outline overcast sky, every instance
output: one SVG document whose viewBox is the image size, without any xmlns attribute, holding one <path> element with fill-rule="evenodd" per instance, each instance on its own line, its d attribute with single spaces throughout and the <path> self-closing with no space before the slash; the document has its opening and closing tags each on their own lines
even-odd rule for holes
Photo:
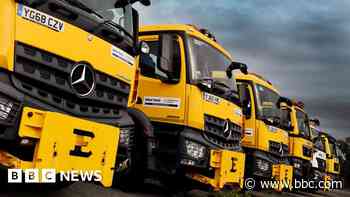
<svg viewBox="0 0 350 197">
<path fill-rule="evenodd" d="M 232 53 L 235 60 L 247 63 L 250 71 L 262 74 L 278 87 L 282 94 L 292 98 L 298 98 L 305 102 L 306 108 L 311 117 L 318 117 L 321 121 L 321 126 L 339 138 L 350 136 L 350 92 L 348 87 L 350 83 L 350 0 L 344 0 L 222 0 L 152 0 L 152 7 L 140 7 L 142 24 L 175 23 L 195 24 L 201 27 L 207 28 L 214 33 L 221 44 Z"/>
</svg>

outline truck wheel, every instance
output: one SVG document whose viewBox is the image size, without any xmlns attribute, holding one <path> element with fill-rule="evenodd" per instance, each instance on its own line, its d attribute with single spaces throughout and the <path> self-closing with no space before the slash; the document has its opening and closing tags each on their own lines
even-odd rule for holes
<svg viewBox="0 0 350 197">
<path fill-rule="evenodd" d="M 147 167 L 147 162 L 148 146 L 146 133 L 153 132 L 153 128 L 150 122 L 145 115 L 141 112 L 137 110 L 133 109 L 129 109 L 128 112 L 135 124 L 134 129 L 130 133 L 129 145 L 127 148 L 127 159 L 122 162 L 116 162 L 116 169 L 122 169 L 117 171 L 114 175 L 113 183 L 113 187 L 115 187 L 125 191 L 134 191 L 138 190 L 142 188 L 144 182 L 145 174 Z M 127 167 L 120 167 L 125 166 Z"/>
</svg>

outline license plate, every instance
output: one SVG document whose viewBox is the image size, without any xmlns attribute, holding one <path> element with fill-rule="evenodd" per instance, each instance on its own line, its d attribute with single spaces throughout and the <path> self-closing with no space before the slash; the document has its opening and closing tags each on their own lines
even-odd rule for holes
<svg viewBox="0 0 350 197">
<path fill-rule="evenodd" d="M 24 5 L 20 4 L 19 3 L 18 8 L 17 15 L 28 20 L 44 26 L 59 32 L 63 32 L 64 30 L 64 22 L 54 17 L 42 12 Z"/>
</svg>

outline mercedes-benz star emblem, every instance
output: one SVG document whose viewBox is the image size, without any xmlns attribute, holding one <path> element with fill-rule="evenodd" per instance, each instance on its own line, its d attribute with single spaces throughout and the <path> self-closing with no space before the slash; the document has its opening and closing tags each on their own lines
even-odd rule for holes
<svg viewBox="0 0 350 197">
<path fill-rule="evenodd" d="M 226 120 L 224 125 L 224 129 L 223 133 L 226 138 L 228 138 L 231 134 L 230 125 L 228 120 Z"/>
<path fill-rule="evenodd" d="M 82 97 L 87 96 L 92 93 L 92 92 L 95 88 L 95 75 L 94 71 L 92 67 L 86 64 L 82 63 L 77 63 L 73 68 L 71 72 L 70 79 L 70 83 L 73 90 L 78 96 Z"/>
</svg>

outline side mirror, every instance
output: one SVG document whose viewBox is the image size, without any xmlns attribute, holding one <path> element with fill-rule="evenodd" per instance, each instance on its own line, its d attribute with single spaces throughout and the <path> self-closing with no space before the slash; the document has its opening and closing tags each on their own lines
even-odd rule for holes
<svg viewBox="0 0 350 197">
<path fill-rule="evenodd" d="M 326 155 L 327 159 L 332 159 L 332 155 L 327 153 Z"/>
<path fill-rule="evenodd" d="M 280 110 L 281 106 L 281 104 L 284 103 L 288 106 L 291 107 L 293 104 L 293 102 L 289 99 L 285 97 L 283 97 L 281 96 L 277 102 L 277 106 Z"/>
<path fill-rule="evenodd" d="M 142 41 L 140 41 L 137 46 L 137 54 L 150 54 L 150 46 L 146 43 L 148 42 Z"/>
<path fill-rule="evenodd" d="M 138 31 L 134 31 L 133 34 L 134 39 L 133 40 L 134 43 L 133 50 L 135 56 L 140 55 L 140 50 L 139 33 Z M 140 26 L 140 19 L 138 11 L 136 9 L 132 8 L 133 22 L 133 28 L 134 30 L 138 30 Z"/>
<path fill-rule="evenodd" d="M 315 125 L 318 126 L 320 126 L 320 120 L 316 118 L 311 118 L 313 119 L 309 119 L 309 123 L 310 122 Z"/>
<path fill-rule="evenodd" d="M 140 3 L 145 6 L 150 6 L 151 5 L 151 1 L 149 0 L 139 0 Z"/>
<path fill-rule="evenodd" d="M 133 3 L 139 2 L 143 5 L 145 6 L 149 6 L 151 5 L 151 1 L 149 0 L 117 0 L 115 3 L 115 8 L 120 8 L 125 6 L 130 3 L 131 4 L 135 4 Z"/>
<path fill-rule="evenodd" d="M 240 69 L 240 71 L 244 74 L 248 74 L 248 66 L 246 64 L 238 62 L 232 62 L 228 67 L 226 70 L 226 73 L 228 78 L 232 78 L 232 72 L 233 70 L 237 70 Z"/>
<path fill-rule="evenodd" d="M 248 66 L 245 64 L 241 64 L 240 68 L 239 68 L 242 73 L 246 75 L 248 74 Z"/>
</svg>

